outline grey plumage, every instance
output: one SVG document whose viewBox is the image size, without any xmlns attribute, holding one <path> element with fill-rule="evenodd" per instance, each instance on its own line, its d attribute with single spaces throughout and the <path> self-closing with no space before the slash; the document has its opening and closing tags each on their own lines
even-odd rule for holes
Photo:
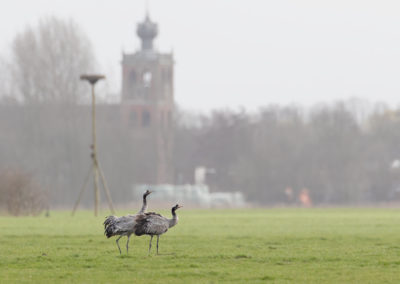
<svg viewBox="0 0 400 284">
<path fill-rule="evenodd" d="M 145 235 L 151 235 L 149 246 L 149 252 L 150 254 L 152 240 L 154 235 L 158 236 L 157 237 L 157 253 L 158 255 L 159 240 L 159 236 L 167 232 L 169 228 L 175 226 L 178 222 L 178 217 L 175 211 L 183 206 L 176 204 L 171 210 L 172 215 L 172 219 L 169 219 L 158 214 L 154 212 L 144 213 L 146 214 L 137 215 L 135 219 L 134 234 L 138 236 Z"/>
<path fill-rule="evenodd" d="M 143 194 L 143 204 L 141 210 L 135 215 L 128 215 L 120 217 L 114 216 L 108 216 L 104 222 L 104 227 L 105 231 L 104 234 L 109 238 L 113 236 L 119 236 L 116 241 L 120 253 L 121 255 L 121 250 L 119 244 L 120 237 L 127 236 L 127 240 L 126 247 L 128 254 L 130 236 L 134 231 L 136 221 L 136 217 L 144 214 L 147 209 L 147 202 L 146 197 L 152 192 L 148 190 Z"/>
</svg>

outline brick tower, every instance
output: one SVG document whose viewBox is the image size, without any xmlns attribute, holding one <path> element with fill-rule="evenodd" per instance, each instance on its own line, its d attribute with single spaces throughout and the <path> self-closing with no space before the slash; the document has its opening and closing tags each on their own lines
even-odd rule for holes
<svg viewBox="0 0 400 284">
<path fill-rule="evenodd" d="M 153 47 L 153 41 L 158 33 L 158 27 L 156 23 L 152 22 L 147 14 L 143 22 L 137 24 L 137 34 L 141 40 L 141 49 L 135 53 L 129 54 L 123 54 L 122 63 L 122 78 L 121 111 L 123 120 L 145 143 L 146 147 L 152 148 L 153 155 L 145 158 L 153 159 L 152 164 L 155 165 L 153 177 L 141 182 L 162 184 L 160 183 L 174 183 L 173 176 L 174 177 L 172 156 L 173 146 L 173 119 L 174 105 L 173 82 L 174 61 L 172 53 L 159 53 Z"/>
</svg>

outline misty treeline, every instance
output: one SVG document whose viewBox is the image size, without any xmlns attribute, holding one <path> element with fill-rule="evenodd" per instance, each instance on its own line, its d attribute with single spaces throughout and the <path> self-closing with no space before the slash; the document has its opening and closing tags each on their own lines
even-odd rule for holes
<svg viewBox="0 0 400 284">
<path fill-rule="evenodd" d="M 212 191 L 242 191 L 248 200 L 256 204 L 273 204 L 286 202 L 285 189 L 292 188 L 296 197 L 302 189 L 308 189 L 314 204 L 324 204 L 385 202 L 398 200 L 400 173 L 398 167 L 392 167 L 393 161 L 400 157 L 400 109 L 392 109 L 381 104 L 370 104 L 356 99 L 306 108 L 295 106 L 266 106 L 252 112 L 228 109 L 216 110 L 207 114 L 196 114 L 177 108 L 175 113 L 173 166 L 176 184 L 194 183 L 194 169 L 200 165 L 216 171 L 206 177 Z M 40 185 L 47 198 L 56 207 L 70 207 L 76 199 L 90 168 L 91 116 L 88 84 L 78 80 L 80 74 L 94 70 L 96 64 L 89 40 L 75 23 L 47 17 L 37 27 L 29 28 L 16 36 L 12 46 L 10 60 L 0 65 L 0 171 L 21 173 L 20 176 L 33 178 L 35 186 Z M 97 107 L 97 124 L 99 159 L 115 202 L 124 203 L 133 200 L 132 188 L 135 183 L 145 183 L 153 179 L 156 171 L 154 145 L 141 132 L 122 122 L 119 105 L 99 103 Z M 83 203 L 89 206 L 93 199 L 92 184 L 85 192 Z"/>
<path fill-rule="evenodd" d="M 292 188 L 296 196 L 304 189 L 308 189 L 314 203 L 334 204 L 343 203 L 361 203 L 394 201 L 399 197 L 397 191 L 399 174 L 398 169 L 392 167 L 393 161 L 399 157 L 400 134 L 397 130 L 400 126 L 400 109 L 392 110 L 381 105 L 372 106 L 366 115 L 365 110 L 365 102 L 350 100 L 349 101 L 316 106 L 307 110 L 294 106 L 267 106 L 254 113 L 247 113 L 243 111 L 215 111 L 211 115 L 198 117 L 199 124 L 195 126 L 178 126 L 176 130 L 176 164 L 177 172 L 184 172 L 185 177 L 190 176 L 190 172 L 197 163 L 217 170 L 216 174 L 209 176 L 210 185 L 219 190 L 239 190 L 244 192 L 250 201 L 265 204 L 286 202 L 285 188 Z"/>
<path fill-rule="evenodd" d="M 399 156 L 400 128 L 400 111 L 383 108 L 379 105 L 361 120 L 355 111 L 353 101 L 315 107 L 308 110 L 293 106 L 286 107 L 270 106 L 251 113 L 232 110 L 217 110 L 208 115 L 203 114 L 195 115 L 180 111 L 176 114 L 175 131 L 174 164 L 176 183 L 194 183 L 193 173 L 196 167 L 201 166 L 215 169 L 215 173 L 206 177 L 213 191 L 242 191 L 248 200 L 260 204 L 285 203 L 285 188 L 291 187 L 296 195 L 304 188 L 308 188 L 314 204 L 360 203 L 398 201 L 399 170 L 390 166 Z M 0 131 L 3 137 L 0 141 L 1 168 L 15 168 L 32 173 L 48 191 L 54 204 L 69 206 L 75 201 L 90 166 L 90 148 L 91 140 L 90 105 L 1 105 Z M 153 147 L 129 126 L 121 123 L 118 105 L 98 105 L 98 129 L 99 159 L 111 190 L 114 201 L 118 203 L 131 201 L 133 197 L 132 190 L 134 184 L 150 181 L 154 176 L 155 170 Z M 91 184 L 85 195 L 85 204 L 89 204 L 94 199 Z"/>
</svg>

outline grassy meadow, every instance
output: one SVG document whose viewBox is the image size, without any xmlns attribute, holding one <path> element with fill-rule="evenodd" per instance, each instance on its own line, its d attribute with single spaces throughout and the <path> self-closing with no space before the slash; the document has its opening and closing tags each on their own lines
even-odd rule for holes
<svg viewBox="0 0 400 284">
<path fill-rule="evenodd" d="M 50 217 L 0 217 L 0 283 L 28 282 L 47 283 L 258 283 L 400 283 L 400 209 L 260 209 L 238 210 L 190 210 L 183 208 L 178 210 L 179 224 L 160 238 L 160 255 L 156 256 L 156 238 L 153 239 L 152 254 L 148 255 L 148 236 L 131 237 L 129 256 L 125 249 L 126 238 L 121 238 L 120 243 L 123 253 L 120 257 L 114 238 L 108 239 L 103 235 L 102 223 L 108 212 L 102 212 L 101 217 L 94 217 L 93 212 L 79 211 L 73 218 L 68 211 L 52 212 Z M 170 211 L 163 211 L 165 215 L 170 216 Z M 121 215 L 129 213 L 125 211 L 116 215 Z"/>
</svg>

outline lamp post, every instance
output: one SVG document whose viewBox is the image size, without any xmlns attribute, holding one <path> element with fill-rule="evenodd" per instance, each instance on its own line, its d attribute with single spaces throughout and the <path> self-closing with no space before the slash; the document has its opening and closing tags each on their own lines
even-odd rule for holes
<svg viewBox="0 0 400 284">
<path fill-rule="evenodd" d="M 73 216 L 80 202 L 83 193 L 85 189 L 91 172 L 93 172 L 94 190 L 94 202 L 95 204 L 94 213 L 96 217 L 98 214 L 100 200 L 99 185 L 98 187 L 99 175 L 107 198 L 108 204 L 112 213 L 114 213 L 113 203 L 112 202 L 110 193 L 103 173 L 100 166 L 99 162 L 97 158 L 97 152 L 96 129 L 96 121 L 95 98 L 95 90 L 94 92 L 95 84 L 100 80 L 105 79 L 105 75 L 80 75 L 80 79 L 88 81 L 91 85 L 92 93 L 92 140 L 91 151 L 92 165 L 88 173 L 80 192 L 78 199 L 75 204 L 73 210 L 72 214 Z"/>
</svg>

